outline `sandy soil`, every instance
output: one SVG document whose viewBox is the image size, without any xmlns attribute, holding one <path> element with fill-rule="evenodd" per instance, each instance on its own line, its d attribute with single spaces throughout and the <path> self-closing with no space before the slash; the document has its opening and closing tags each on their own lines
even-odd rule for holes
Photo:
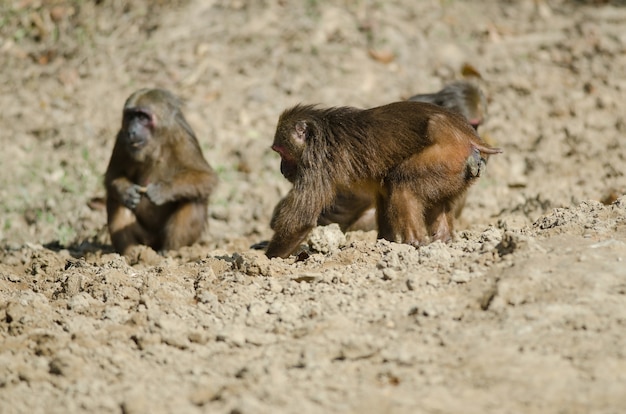
<svg viewBox="0 0 626 414">
<path fill-rule="evenodd" d="M 265 412 L 454 413 L 620 413 L 626 406 L 626 123 L 623 101 L 626 91 L 626 4 L 607 1 L 305 1 L 97 1 L 14 0 L 0 3 L 0 166 L 0 412 L 5 413 L 261 413 Z M 464 63 L 478 71 L 489 100 L 489 118 L 483 130 L 484 138 L 506 150 L 490 160 L 487 172 L 472 189 L 453 244 L 436 243 L 419 249 L 377 240 L 374 232 L 341 234 L 334 226 L 316 229 L 309 241 L 311 255 L 304 261 L 269 259 L 249 246 L 270 238 L 269 219 L 274 206 L 290 187 L 278 171 L 279 157 L 269 149 L 279 113 L 297 102 L 370 107 L 434 90 L 461 76 Z M 199 137 L 208 160 L 220 174 L 220 184 L 211 201 L 209 230 L 199 244 L 155 258 L 146 253 L 129 262 L 112 251 L 106 231 L 102 181 L 125 99 L 135 88 L 159 85 L 186 98 L 186 115 Z"/>
</svg>

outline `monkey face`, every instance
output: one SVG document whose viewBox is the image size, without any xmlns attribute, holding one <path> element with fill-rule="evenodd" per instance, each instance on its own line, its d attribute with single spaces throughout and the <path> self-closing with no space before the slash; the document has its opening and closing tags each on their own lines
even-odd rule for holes
<svg viewBox="0 0 626 414">
<path fill-rule="evenodd" d="M 147 152 L 153 139 L 154 125 L 155 127 L 154 115 L 148 110 L 140 108 L 126 108 L 124 111 L 123 123 L 122 128 L 125 147 L 129 154 L 136 159 L 141 159 Z"/>
<path fill-rule="evenodd" d="M 279 154 L 281 158 L 280 170 L 283 176 L 291 182 L 293 182 L 296 177 L 297 173 L 297 164 L 295 159 L 290 153 L 288 149 L 284 146 L 278 144 L 274 144 L 271 148 Z"/>
<path fill-rule="evenodd" d="M 275 151 L 280 154 L 281 158 L 280 170 L 283 176 L 288 180 L 293 183 L 298 175 L 298 165 L 305 147 L 308 129 L 306 121 L 299 121 L 294 124 L 286 128 L 278 128 L 274 139 L 274 143 L 271 148 Z"/>
</svg>

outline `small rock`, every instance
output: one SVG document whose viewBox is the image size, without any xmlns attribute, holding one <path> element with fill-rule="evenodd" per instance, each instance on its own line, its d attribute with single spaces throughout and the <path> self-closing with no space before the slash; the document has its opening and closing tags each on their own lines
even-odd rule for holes
<svg viewBox="0 0 626 414">
<path fill-rule="evenodd" d="M 163 334 L 161 340 L 164 344 L 183 350 L 188 348 L 188 337 L 184 333 L 180 332 L 169 332 Z"/>
<path fill-rule="evenodd" d="M 253 316 L 257 316 L 262 315 L 268 313 L 268 305 L 263 302 L 257 301 L 248 305 L 248 310 L 249 314 Z"/>
<path fill-rule="evenodd" d="M 82 369 L 81 369 L 84 363 L 81 358 L 68 354 L 62 354 L 64 355 L 59 355 L 51 360 L 49 364 L 49 372 L 54 375 L 57 375 L 67 377 L 79 378 L 81 373 Z"/>
<path fill-rule="evenodd" d="M 219 386 L 215 384 L 208 384 L 198 388 L 192 392 L 189 398 L 192 403 L 197 406 L 203 406 L 208 403 L 216 400 L 220 399 L 222 394 L 224 390 L 224 386 Z"/>
<path fill-rule="evenodd" d="M 342 341 L 338 357 L 339 359 L 356 360 L 371 357 L 380 351 L 381 347 L 377 339 L 368 335 L 353 335 Z"/>
<path fill-rule="evenodd" d="M 130 248 L 126 256 L 128 263 L 132 266 L 139 264 L 150 266 L 155 266 L 160 264 L 163 262 L 164 258 L 151 248 L 147 246 L 142 245 L 138 245 Z"/>
<path fill-rule="evenodd" d="M 319 226 L 312 230 L 308 239 L 308 244 L 312 251 L 318 252 L 323 254 L 330 253 L 337 250 L 346 244 L 346 239 L 345 235 L 341 230 L 338 224 L 334 223 L 327 226 Z"/>
<path fill-rule="evenodd" d="M 102 315 L 102 319 L 107 319 L 115 323 L 124 324 L 129 319 L 129 315 L 128 311 L 124 309 L 119 306 L 110 306 L 105 308 Z"/>
<path fill-rule="evenodd" d="M 278 281 L 274 279 L 270 279 L 268 289 L 273 293 L 280 293 L 284 290 L 284 286 Z"/>
<path fill-rule="evenodd" d="M 312 283 L 321 281 L 323 278 L 321 274 L 317 273 L 305 273 L 301 274 L 293 275 L 292 280 L 298 282 L 303 282 Z"/>
<path fill-rule="evenodd" d="M 225 342 L 229 344 L 234 346 L 241 347 L 245 345 L 246 341 L 246 336 L 242 329 L 236 327 L 232 327 L 229 329 L 225 330 L 217 335 L 215 339 L 219 342 Z"/>
<path fill-rule="evenodd" d="M 451 281 L 457 283 L 466 283 L 470 281 L 471 277 L 470 273 L 466 271 L 460 270 L 454 270 L 454 271 L 451 277 Z"/>
<path fill-rule="evenodd" d="M 153 345 L 161 343 L 161 335 L 157 333 L 140 333 L 135 335 L 131 336 L 131 338 L 136 344 L 140 350 L 144 350 L 148 348 Z"/>
<path fill-rule="evenodd" d="M 234 262 L 237 269 L 249 276 L 271 276 L 271 261 L 262 252 L 256 251 L 250 251 L 239 254 L 239 253 L 233 254 Z"/>
<path fill-rule="evenodd" d="M 274 301 L 269 307 L 267 312 L 270 314 L 275 314 L 277 315 L 281 313 L 284 307 L 284 306 L 283 302 L 279 301 Z"/>
<path fill-rule="evenodd" d="M 209 337 L 205 332 L 197 330 L 198 331 L 193 331 L 189 333 L 188 334 L 187 338 L 190 342 L 198 344 L 203 345 L 209 342 Z"/>
<path fill-rule="evenodd" d="M 413 291 L 416 289 L 416 284 L 414 280 L 415 279 L 410 278 L 406 280 L 406 285 L 408 290 Z"/>
<path fill-rule="evenodd" d="M 94 300 L 87 292 L 81 292 L 71 297 L 68 301 L 67 304 L 68 309 L 72 310 L 78 313 L 82 313 L 87 311 L 90 308 L 91 304 Z"/>
<path fill-rule="evenodd" d="M 21 281 L 21 277 L 17 275 L 12 273 L 8 273 L 6 276 L 9 281 L 15 283 L 19 282 Z"/>
<path fill-rule="evenodd" d="M 219 302 L 217 296 L 213 293 L 210 291 L 206 289 L 197 289 L 196 291 L 195 298 L 199 303 L 206 304 L 215 305 Z"/>
<path fill-rule="evenodd" d="M 393 280 L 397 278 L 397 273 L 394 269 L 388 268 L 387 268 L 382 271 L 383 275 L 382 279 L 385 280 Z"/>
<path fill-rule="evenodd" d="M 127 396 L 121 405 L 122 414 L 139 414 L 149 412 L 148 404 L 146 396 L 136 391 L 133 395 Z"/>
</svg>

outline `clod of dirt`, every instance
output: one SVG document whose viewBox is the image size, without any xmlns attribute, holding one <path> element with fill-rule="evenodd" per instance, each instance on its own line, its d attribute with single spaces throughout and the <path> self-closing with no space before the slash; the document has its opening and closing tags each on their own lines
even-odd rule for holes
<svg viewBox="0 0 626 414">
<path fill-rule="evenodd" d="M 141 245 L 138 245 L 133 247 L 128 255 L 128 261 L 130 265 L 142 264 L 150 266 L 154 266 L 160 264 L 164 259 L 159 254 L 149 247 Z"/>
<path fill-rule="evenodd" d="M 252 276 L 271 276 L 271 262 L 262 252 L 256 251 L 248 251 L 240 254 L 236 253 L 233 255 L 235 267 L 247 275 Z"/>
<path fill-rule="evenodd" d="M 308 245 L 312 251 L 325 254 L 333 252 L 346 245 L 346 238 L 344 233 L 340 229 L 339 225 L 335 223 L 325 226 L 319 226 L 312 230 L 308 239 Z"/>
</svg>

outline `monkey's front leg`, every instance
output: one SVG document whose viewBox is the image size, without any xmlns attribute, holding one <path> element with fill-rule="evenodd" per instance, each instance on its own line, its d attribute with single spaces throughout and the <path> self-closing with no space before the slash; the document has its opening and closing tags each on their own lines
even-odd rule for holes
<svg viewBox="0 0 626 414">
<path fill-rule="evenodd" d="M 437 240 L 447 243 L 452 241 L 453 223 L 453 210 L 447 202 L 442 202 L 440 204 L 430 207 L 426 214 L 426 224 L 433 242 Z"/>
<path fill-rule="evenodd" d="M 314 228 L 321 209 L 316 209 L 312 211 L 303 197 L 292 190 L 288 195 L 279 202 L 274 211 L 270 225 L 275 232 L 266 250 L 266 254 L 268 258 L 279 257 L 285 258 L 295 251 L 298 246 L 303 242 L 310 231 Z"/>
<path fill-rule="evenodd" d="M 276 231 L 270 242 L 266 251 L 266 257 L 271 258 L 278 257 L 285 258 L 292 254 L 299 245 L 303 242 L 310 231 L 312 230 L 313 226 L 310 226 L 299 230 L 295 230 L 288 233 Z"/>
</svg>

